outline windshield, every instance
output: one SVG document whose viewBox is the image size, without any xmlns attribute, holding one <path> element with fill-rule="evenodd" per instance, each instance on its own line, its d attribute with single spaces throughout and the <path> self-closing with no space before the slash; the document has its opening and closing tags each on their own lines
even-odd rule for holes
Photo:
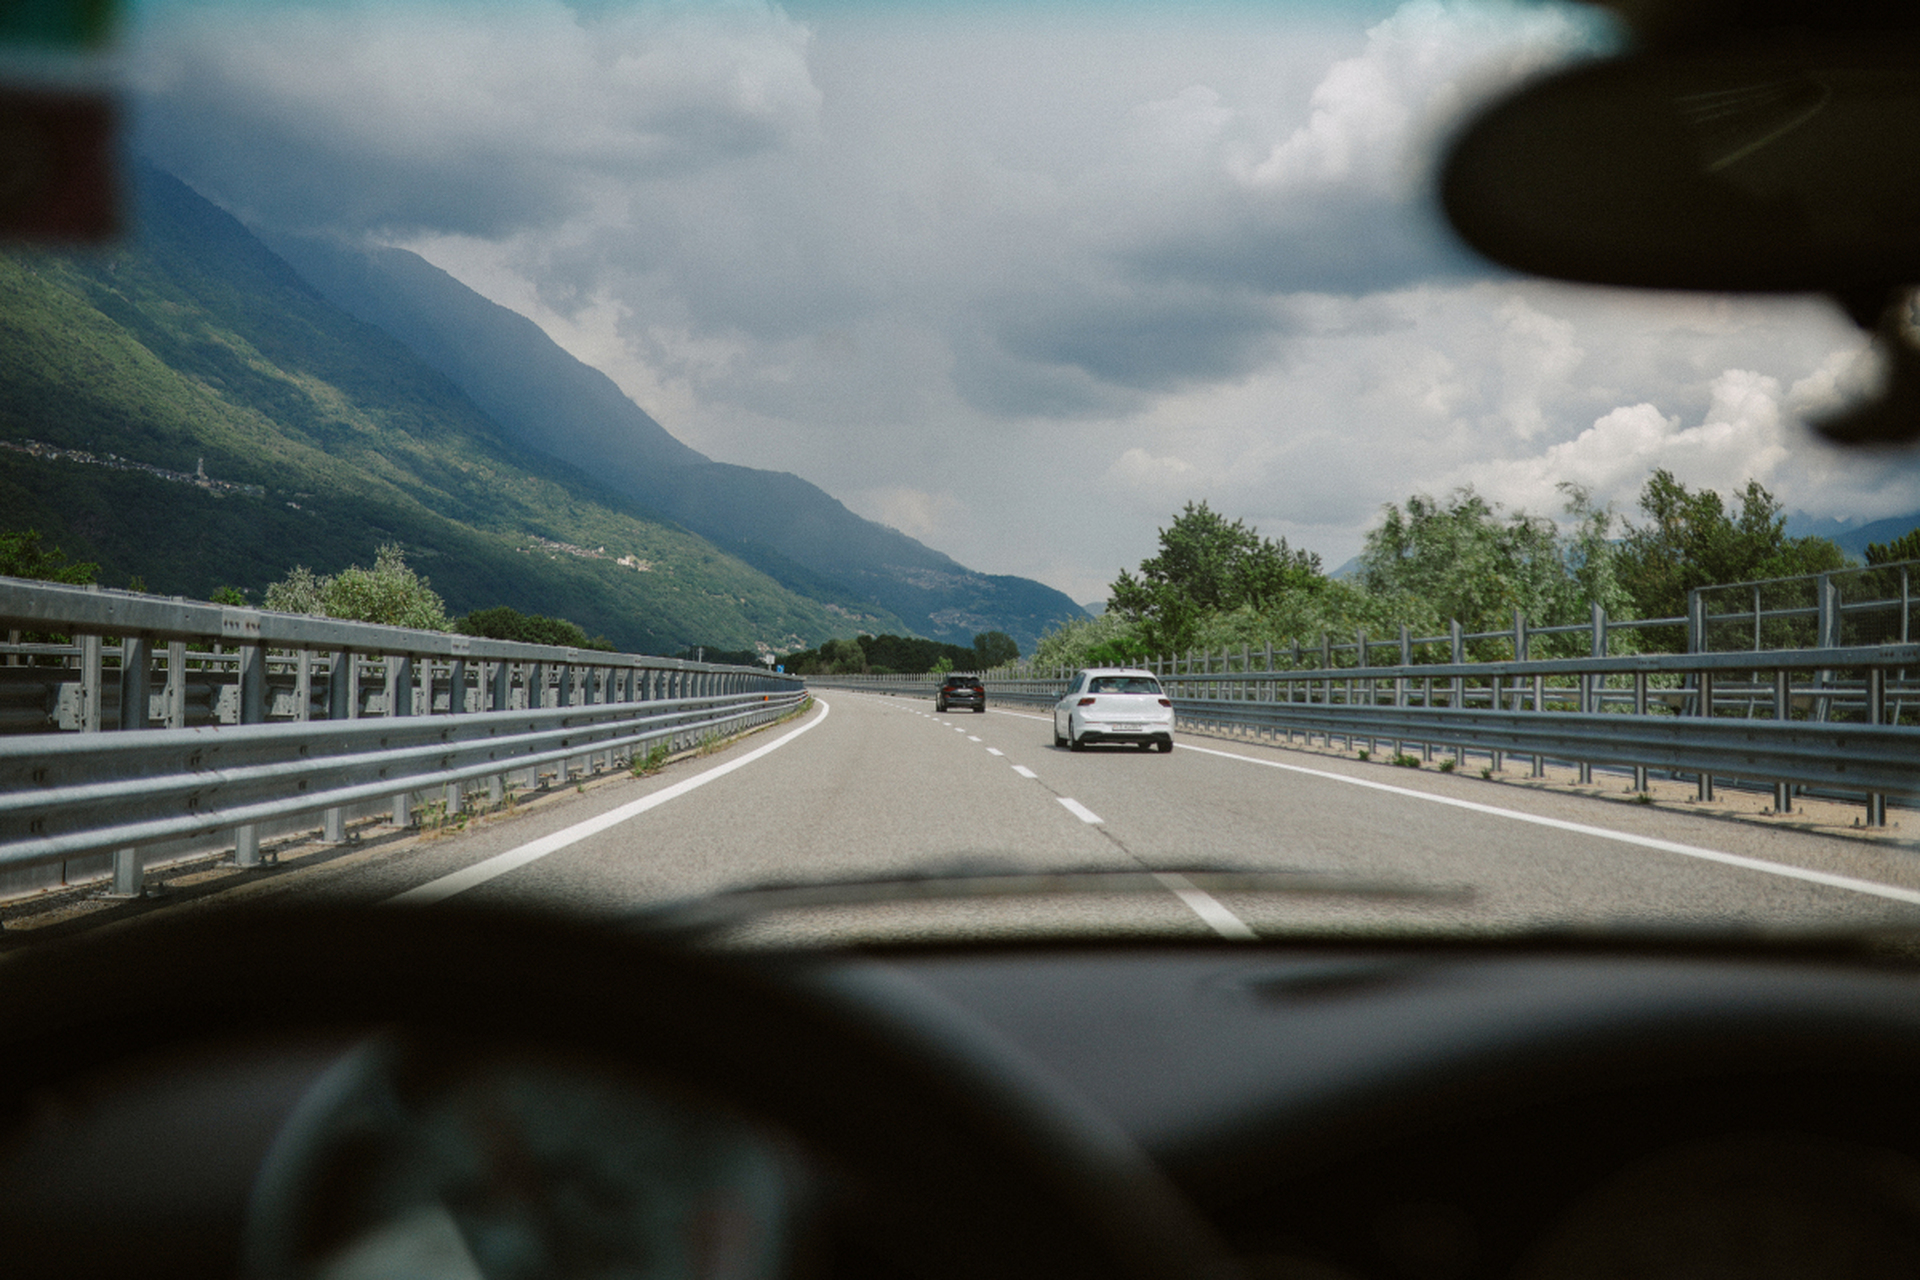
<svg viewBox="0 0 1920 1280">
<path fill-rule="evenodd" d="M 1156 681 L 1149 677 L 1137 676 L 1095 676 L 1089 681 L 1088 693 L 1135 694 L 1158 694 L 1162 691 Z"/>
<path fill-rule="evenodd" d="M 0 257 L 0 574 L 209 609 L 162 626 L 10 604 L 0 715 L 13 736 L 134 738 L 279 725 L 293 746 L 260 769 L 317 769 L 320 724 L 530 713 L 510 768 L 454 735 L 384 747 L 435 762 L 397 797 L 357 774 L 324 809 L 250 791 L 213 831 L 169 792 L 118 845 L 59 848 L 22 817 L 4 888 L 10 933 L 118 911 L 92 888 L 219 897 L 274 865 L 296 898 L 552 906 L 610 918 L 767 884 L 939 884 L 943 894 L 806 910 L 752 926 L 773 941 L 1120 934 L 1213 939 L 1364 930 L 1440 934 L 1618 927 L 1867 929 L 1920 921 L 1920 874 L 1893 852 L 1909 843 L 1920 477 L 1910 450 L 1844 451 L 1805 426 L 1871 392 L 1884 368 L 1867 334 L 1829 297 L 1636 291 L 1524 278 L 1475 256 L 1449 230 L 1436 195 L 1449 142 L 1479 108 L 1536 77 L 1614 53 L 1625 37 L 1606 9 L 1484 0 L 1126 3 L 154 0 L 127 8 L 112 34 L 17 32 L 10 76 L 115 105 L 119 230 L 79 246 L 37 230 Z M 1154 696 L 1082 707 L 1073 693 Z"/>
</svg>

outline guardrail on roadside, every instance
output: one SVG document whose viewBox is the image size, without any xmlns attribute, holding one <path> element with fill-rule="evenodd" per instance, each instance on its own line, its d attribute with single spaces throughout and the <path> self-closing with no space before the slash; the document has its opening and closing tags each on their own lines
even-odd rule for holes
<svg viewBox="0 0 1920 1280">
<path fill-rule="evenodd" d="M 1529 757 L 1536 777 L 1550 760 L 1573 765 L 1587 782 L 1595 765 L 1632 768 L 1634 788 L 1645 790 L 1649 769 L 1694 776 L 1701 799 L 1712 799 L 1716 779 L 1773 785 L 1776 810 L 1790 812 L 1795 788 L 1835 789 L 1862 796 L 1869 825 L 1884 825 L 1887 796 L 1920 801 L 1920 644 L 1726 653 L 1652 654 L 1498 662 L 1161 673 L 1181 727 L 1288 741 L 1322 739 L 1431 760 L 1436 750 L 1483 753 L 1498 770 L 1507 756 Z M 1066 691 L 1069 676 L 999 671 L 984 676 L 990 700 L 1049 707 Z M 936 678 L 931 676 L 808 676 L 810 685 L 932 695 Z"/>
<path fill-rule="evenodd" d="M 419 806 L 457 815 L 474 786 L 498 802 L 510 786 L 610 767 L 663 743 L 671 750 L 778 718 L 806 696 L 800 679 L 763 670 L 503 641 L 205 604 L 138 594 L 0 578 L 0 676 L 0 742 L 0 877 L 32 868 L 57 868 L 56 884 L 111 870 L 115 893 L 141 893 L 146 853 L 157 843 L 230 833 L 238 865 L 258 864 L 262 824 L 321 813 L 324 839 L 342 841 L 348 813 L 390 801 L 392 822 L 412 824 L 418 796 L 439 792 Z"/>
</svg>

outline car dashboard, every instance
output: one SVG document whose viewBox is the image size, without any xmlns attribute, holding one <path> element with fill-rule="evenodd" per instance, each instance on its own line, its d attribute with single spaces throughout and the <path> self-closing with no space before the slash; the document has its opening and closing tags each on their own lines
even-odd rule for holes
<svg viewBox="0 0 1920 1280">
<path fill-rule="evenodd" d="M 618 961 L 635 944 L 559 928 L 503 946 L 521 986 L 490 970 L 473 1004 L 452 978 L 469 925 L 437 926 L 431 947 L 392 955 L 393 925 L 331 932 L 338 984 L 318 965 L 231 975 L 231 988 L 207 990 L 208 972 L 128 979 L 130 1003 L 98 999 L 40 1031 L 10 1015 L 0 1211 L 15 1274 L 486 1275 L 912 1276 L 1109 1274 L 1451 1280 L 1475 1277 L 1902 1275 L 1920 1274 L 1920 983 L 1904 961 L 1813 948 L 1604 942 L 1375 940 L 1196 945 L 1123 941 L 927 947 L 668 959 L 669 978 L 642 977 L 623 1009 Z M 398 998 L 370 998 L 352 954 L 363 950 L 366 977 L 385 973 Z M 539 1215 L 501 1209 L 536 1180 Z M 407 1113 L 406 1143 L 368 1116 Z M 606 1222 L 655 1222 L 623 1244 Z M 698 988 L 713 964 L 727 972 L 719 997 Z M 637 967 L 658 966 L 662 950 L 642 943 Z"/>
<path fill-rule="evenodd" d="M 1145 1147 L 1254 1277 L 1736 1276 L 1914 1274 L 1920 1263 L 1920 1120 L 1913 1092 L 1920 1051 L 1920 987 L 1909 972 L 1759 952 L 1515 944 L 1375 947 L 1355 945 L 920 957 L 889 963 L 1036 1059 Z"/>
</svg>

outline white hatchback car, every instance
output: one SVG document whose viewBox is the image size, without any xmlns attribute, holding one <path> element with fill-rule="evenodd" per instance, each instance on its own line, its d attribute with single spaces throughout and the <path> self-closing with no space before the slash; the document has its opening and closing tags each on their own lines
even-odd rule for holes
<svg viewBox="0 0 1920 1280">
<path fill-rule="evenodd" d="M 1170 753 L 1173 747 L 1174 709 L 1156 677 L 1145 670 L 1126 668 L 1096 668 L 1079 671 L 1053 710 L 1055 746 L 1065 745 L 1076 751 L 1093 742 L 1128 742 L 1144 749 L 1153 746 Z"/>
</svg>

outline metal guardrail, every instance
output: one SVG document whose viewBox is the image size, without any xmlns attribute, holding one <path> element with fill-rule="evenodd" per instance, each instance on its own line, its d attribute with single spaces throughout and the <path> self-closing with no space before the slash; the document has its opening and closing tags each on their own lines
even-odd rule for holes
<svg viewBox="0 0 1920 1280">
<path fill-rule="evenodd" d="M 1884 825 L 1887 796 L 1920 801 L 1920 644 L 1729 653 L 1649 654 L 1603 657 L 1284 670 L 1163 671 L 1161 677 L 1182 728 L 1341 741 L 1431 759 L 1435 748 L 1485 754 L 1497 770 L 1505 756 L 1530 757 L 1537 777 L 1549 760 L 1571 764 L 1587 782 L 1595 765 L 1632 768 L 1635 789 L 1646 789 L 1649 770 L 1693 776 L 1702 799 L 1712 799 L 1715 780 L 1773 785 L 1776 809 L 1789 812 L 1796 789 L 1827 788 L 1861 796 L 1869 825 Z M 1068 688 L 1068 672 L 1046 675 L 1004 670 L 984 675 L 989 700 L 1050 707 Z M 933 676 L 809 676 L 815 686 L 933 695 Z"/>
<path fill-rule="evenodd" d="M 326 840 L 344 840 L 347 813 L 390 800 L 392 822 L 410 826 L 419 810 L 459 813 L 476 783 L 497 803 L 517 778 L 528 786 L 632 759 L 658 745 L 676 748 L 776 719 L 799 705 L 806 693 L 798 678 L 757 669 L 501 641 L 0 578 L 0 729 L 0 783 L 0 876 L 28 868 L 58 868 L 60 881 L 87 876 L 84 860 L 109 860 L 116 893 L 141 893 L 146 853 L 157 843 L 230 832 L 237 864 L 256 865 L 262 824 L 320 813 Z"/>
<path fill-rule="evenodd" d="M 795 708 L 805 696 L 797 690 L 779 694 L 730 695 L 649 703 L 359 721 L 168 730 L 100 738 L 69 734 L 33 742 L 30 753 L 0 739 L 0 868 L 28 866 L 228 829 L 476 780 L 503 780 L 507 775 L 604 755 L 643 752 L 649 744 L 764 724 Z"/>
<path fill-rule="evenodd" d="M 1689 648 L 1700 651 L 1755 651 L 1794 647 L 1821 647 L 1914 642 L 1920 633 L 1920 561 L 1905 560 L 1805 575 L 1697 588 L 1689 594 L 1688 624 Z"/>
</svg>

